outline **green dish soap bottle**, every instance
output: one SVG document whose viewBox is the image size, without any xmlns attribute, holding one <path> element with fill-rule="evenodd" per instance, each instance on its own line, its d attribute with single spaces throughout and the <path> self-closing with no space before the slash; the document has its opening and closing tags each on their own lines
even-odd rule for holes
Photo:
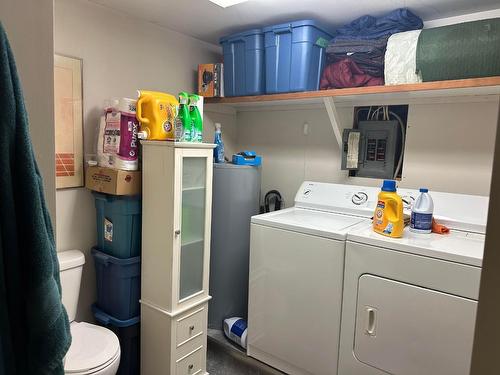
<svg viewBox="0 0 500 375">
<path fill-rule="evenodd" d="M 203 121 L 201 115 L 197 106 L 199 100 L 199 96 L 195 94 L 189 95 L 189 111 L 191 119 L 191 127 L 192 125 L 191 134 L 192 134 L 191 139 L 192 142 L 203 142 Z"/>
<path fill-rule="evenodd" d="M 189 105 L 189 96 L 187 92 L 182 92 L 178 94 L 179 100 L 179 109 L 177 117 L 176 130 L 179 129 L 179 138 L 176 138 L 183 142 L 192 142 L 192 122 L 190 114 Z"/>
</svg>

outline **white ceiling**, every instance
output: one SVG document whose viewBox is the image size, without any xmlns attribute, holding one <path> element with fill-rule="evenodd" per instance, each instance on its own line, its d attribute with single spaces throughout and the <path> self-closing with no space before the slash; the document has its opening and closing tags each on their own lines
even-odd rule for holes
<svg viewBox="0 0 500 375">
<path fill-rule="evenodd" d="M 425 20 L 431 20 L 500 8 L 499 0 L 253 0 L 224 9 L 206 0 L 88 0 L 109 7 L 211 43 L 217 44 L 221 36 L 251 28 L 297 19 L 304 19 L 313 18 L 333 28 L 339 26 L 367 13 L 377 16 L 399 7 L 408 7 L 414 12 Z"/>
</svg>

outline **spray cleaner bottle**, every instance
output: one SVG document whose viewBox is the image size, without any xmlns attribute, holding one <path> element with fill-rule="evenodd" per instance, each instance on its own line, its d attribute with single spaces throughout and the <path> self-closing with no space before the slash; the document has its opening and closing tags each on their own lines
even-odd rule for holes
<svg viewBox="0 0 500 375">
<path fill-rule="evenodd" d="M 192 122 L 190 114 L 188 104 L 189 106 L 189 96 L 186 92 L 182 92 L 178 94 L 179 100 L 179 112 L 178 112 L 176 128 L 182 129 L 182 133 L 177 139 L 184 142 L 192 142 Z M 181 132 L 181 130 L 178 131 Z"/>
<path fill-rule="evenodd" d="M 192 134 L 191 139 L 192 142 L 202 142 L 203 138 L 203 121 L 201 115 L 197 106 L 199 100 L 199 96 L 195 94 L 189 95 L 189 114 L 190 112 L 192 130 L 191 133 Z"/>
<path fill-rule="evenodd" d="M 214 142 L 216 146 L 214 150 L 214 162 L 217 163 L 224 163 L 225 161 L 224 148 L 224 144 L 222 138 L 221 128 L 221 124 L 219 123 L 215 123 L 215 133 Z"/>
</svg>

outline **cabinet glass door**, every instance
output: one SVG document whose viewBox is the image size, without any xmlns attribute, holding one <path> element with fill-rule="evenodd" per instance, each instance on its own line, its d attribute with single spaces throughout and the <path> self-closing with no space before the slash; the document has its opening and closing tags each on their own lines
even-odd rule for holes
<svg viewBox="0 0 500 375">
<path fill-rule="evenodd" d="M 205 236 L 206 184 L 206 172 L 207 161 L 205 157 L 183 157 L 182 162 L 183 165 L 182 170 L 183 174 L 182 179 L 182 209 L 181 232 L 180 269 L 180 280 L 179 299 L 182 300 L 203 290 L 203 275 Z"/>
</svg>

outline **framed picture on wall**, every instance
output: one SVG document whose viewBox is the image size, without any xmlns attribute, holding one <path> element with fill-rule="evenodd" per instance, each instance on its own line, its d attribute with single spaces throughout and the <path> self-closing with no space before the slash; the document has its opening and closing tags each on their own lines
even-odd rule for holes
<svg viewBox="0 0 500 375">
<path fill-rule="evenodd" d="M 54 86 L 55 108 L 55 152 L 56 174 L 56 189 L 76 187 L 80 187 L 84 185 L 84 175 L 83 134 L 83 112 L 82 89 L 82 59 L 58 55 L 54 55 Z"/>
</svg>

